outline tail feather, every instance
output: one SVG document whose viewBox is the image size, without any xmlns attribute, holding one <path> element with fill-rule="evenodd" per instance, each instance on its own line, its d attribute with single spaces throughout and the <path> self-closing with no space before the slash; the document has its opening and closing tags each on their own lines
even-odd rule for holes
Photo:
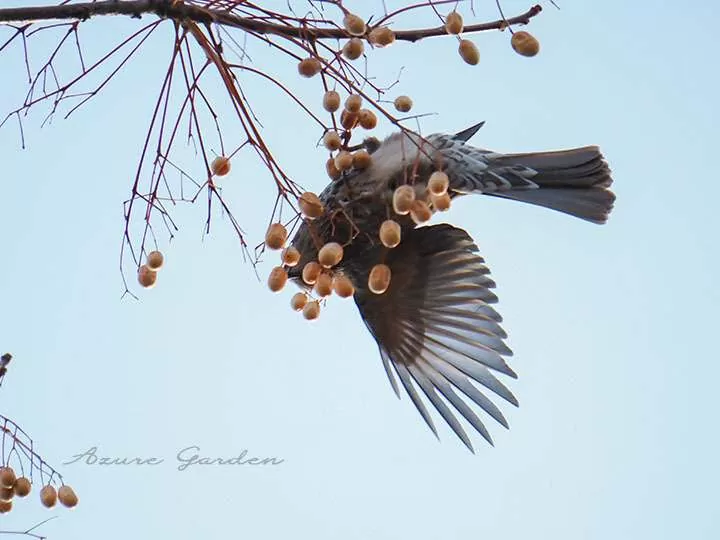
<svg viewBox="0 0 720 540">
<path fill-rule="evenodd" d="M 594 223 L 605 223 L 613 207 L 615 196 L 608 188 L 612 185 L 610 170 L 597 146 L 589 146 L 570 150 L 506 155 L 498 160 L 503 164 L 529 167 L 538 173 L 530 178 L 540 189 L 523 190 L 489 193 L 491 195 L 524 202 L 563 212 Z"/>
<path fill-rule="evenodd" d="M 494 193 L 487 193 L 490 195 L 523 202 L 551 209 L 577 217 L 593 223 L 602 224 L 606 222 L 612 209 L 615 197 L 612 192 L 604 188 L 594 187 L 585 189 L 569 188 L 547 188 L 541 187 L 540 189 Z"/>
</svg>

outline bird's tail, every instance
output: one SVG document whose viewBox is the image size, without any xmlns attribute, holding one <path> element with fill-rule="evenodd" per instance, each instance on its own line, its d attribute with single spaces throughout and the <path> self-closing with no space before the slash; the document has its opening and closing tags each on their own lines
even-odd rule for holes
<svg viewBox="0 0 720 540">
<path fill-rule="evenodd" d="M 594 223 L 605 223 L 612 208 L 616 196 L 608 189 L 612 183 L 609 168 L 597 146 L 589 146 L 568 150 L 506 155 L 497 159 L 498 163 L 509 166 L 520 165 L 534 169 L 538 173 L 530 179 L 538 185 L 540 189 L 516 190 L 487 194 L 516 200 L 560 211 Z"/>
</svg>

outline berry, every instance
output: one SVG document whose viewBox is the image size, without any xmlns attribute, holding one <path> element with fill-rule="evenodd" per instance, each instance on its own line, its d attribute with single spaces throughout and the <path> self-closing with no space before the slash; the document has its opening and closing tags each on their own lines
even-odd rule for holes
<svg viewBox="0 0 720 540">
<path fill-rule="evenodd" d="M 288 234 L 286 228 L 280 223 L 274 223 L 269 226 L 265 238 L 265 243 L 268 248 L 272 250 L 277 250 L 282 249 L 287 239 Z"/>
<path fill-rule="evenodd" d="M 224 176 L 228 174 L 231 168 L 230 160 L 226 157 L 222 156 L 218 156 L 212 161 L 211 166 L 211 171 L 213 175 L 220 176 Z"/>
<path fill-rule="evenodd" d="M 378 294 L 383 294 L 388 289 L 391 278 L 391 270 L 386 264 L 376 264 L 371 270 L 368 280 L 368 286 L 371 292 Z"/>
<path fill-rule="evenodd" d="M 480 55 L 479 51 L 477 47 L 473 42 L 469 40 L 464 39 L 460 41 L 460 42 L 458 51 L 463 60 L 467 63 L 471 65 L 477 65 L 480 59 Z"/>
<path fill-rule="evenodd" d="M 396 109 L 400 112 L 406 113 L 410 111 L 412 107 L 413 103 L 411 98 L 405 95 L 402 95 L 397 97 L 394 101 L 394 105 Z"/>
<path fill-rule="evenodd" d="M 511 42 L 512 48 L 520 55 L 528 57 L 532 57 L 538 54 L 540 48 L 539 41 L 529 33 L 525 31 L 517 31 L 512 35 Z"/>
</svg>

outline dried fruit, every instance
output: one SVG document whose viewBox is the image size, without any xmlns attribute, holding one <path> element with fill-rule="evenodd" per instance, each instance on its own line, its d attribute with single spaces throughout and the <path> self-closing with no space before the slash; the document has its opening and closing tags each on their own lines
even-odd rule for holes
<svg viewBox="0 0 720 540">
<path fill-rule="evenodd" d="M 151 269 L 146 265 L 141 265 L 138 271 L 138 281 L 141 286 L 145 288 L 152 288 L 156 284 L 157 276 L 157 272 Z"/>
<path fill-rule="evenodd" d="M 217 156 L 211 163 L 211 171 L 213 175 L 224 176 L 228 174 L 231 168 L 230 160 L 224 156 Z"/>
<path fill-rule="evenodd" d="M 344 298 L 351 297 L 354 293 L 354 287 L 352 281 L 346 276 L 339 274 L 333 278 L 332 286 L 334 291 L 339 297 Z"/>
<path fill-rule="evenodd" d="M 339 93 L 333 90 L 325 92 L 323 99 L 323 106 L 325 110 L 332 113 L 338 110 L 340 106 L 341 100 Z"/>
<path fill-rule="evenodd" d="M 310 301 L 303 307 L 302 312 L 305 319 L 309 320 L 313 320 L 318 318 L 320 313 L 320 305 L 318 301 Z"/>
<path fill-rule="evenodd" d="M 156 272 L 162 268 L 164 262 L 164 258 L 163 254 L 159 251 L 156 250 L 149 253 L 147 257 L 147 266 L 152 270 Z"/>
<path fill-rule="evenodd" d="M 411 217 L 415 223 L 420 224 L 428 221 L 432 216 L 432 212 L 428 205 L 425 201 L 419 200 L 414 200 L 410 212 Z"/>
<path fill-rule="evenodd" d="M 334 164 L 336 168 L 340 171 L 344 171 L 348 170 L 352 167 L 353 163 L 353 158 L 351 153 L 347 151 L 342 151 L 337 154 L 334 160 Z"/>
<path fill-rule="evenodd" d="M 437 210 L 442 212 L 446 211 L 450 208 L 451 204 L 451 197 L 447 192 L 442 195 L 438 196 L 431 194 L 431 200 L 433 207 Z"/>
<path fill-rule="evenodd" d="M 353 160 L 352 164 L 355 169 L 361 170 L 367 168 L 371 164 L 372 160 L 371 156 L 368 151 L 364 150 L 359 150 L 352 155 Z"/>
<path fill-rule="evenodd" d="M 0 514 L 9 513 L 12 509 L 12 502 L 10 501 L 0 501 Z"/>
<path fill-rule="evenodd" d="M 318 196 L 312 192 L 304 192 L 297 201 L 301 210 L 305 217 L 309 219 L 314 219 L 322 215 L 324 210 L 323 205 Z"/>
<path fill-rule="evenodd" d="M 428 181 L 427 187 L 430 194 L 438 196 L 442 195 L 447 192 L 449 185 L 449 179 L 446 173 L 439 171 L 434 171 L 431 175 Z"/>
<path fill-rule="evenodd" d="M 358 114 L 359 114 L 359 123 L 361 127 L 368 130 L 373 129 L 377 126 L 378 120 L 376 115 L 371 111 L 367 109 L 361 109 Z"/>
<path fill-rule="evenodd" d="M 328 131 L 323 138 L 323 143 L 326 148 L 331 151 L 338 150 L 342 145 L 342 140 L 340 136 L 337 132 L 333 131 Z"/>
<path fill-rule="evenodd" d="M 282 267 L 278 266 L 273 268 L 270 273 L 268 279 L 268 286 L 270 290 L 274 292 L 278 292 L 283 289 L 287 282 L 288 276 L 287 271 Z"/>
<path fill-rule="evenodd" d="M 412 204 L 415 199 L 415 191 L 412 186 L 406 185 L 401 185 L 394 190 L 393 197 L 393 208 L 395 212 L 400 215 L 405 215 L 410 212 Z"/>
<path fill-rule="evenodd" d="M 517 31 L 512 35 L 511 42 L 512 48 L 519 54 L 523 56 L 530 57 L 537 55 L 540 48 L 539 41 L 529 33 L 525 31 Z"/>
<path fill-rule="evenodd" d="M 290 246 L 281 251 L 281 259 L 284 264 L 290 267 L 293 267 L 297 265 L 301 257 L 299 250 L 295 246 Z"/>
<path fill-rule="evenodd" d="M 386 220 L 381 225 L 379 231 L 379 237 L 384 246 L 389 248 L 393 248 L 400 244 L 401 238 L 401 227 L 395 220 Z"/>
<path fill-rule="evenodd" d="M 322 269 L 321 265 L 318 262 L 312 261 L 306 264 L 303 268 L 302 273 L 302 278 L 304 282 L 308 285 L 314 285 L 317 279 L 320 274 Z"/>
<path fill-rule="evenodd" d="M 315 286 L 315 290 L 318 296 L 323 297 L 330 295 L 332 292 L 332 276 L 327 273 L 321 273 L 318 277 Z"/>
<path fill-rule="evenodd" d="M 57 500 L 57 492 L 53 485 L 48 484 L 41 489 L 40 494 L 40 498 L 41 502 L 44 506 L 48 508 L 52 508 L 56 504 Z"/>
<path fill-rule="evenodd" d="M 366 24 L 364 20 L 360 17 L 354 14 L 350 13 L 346 13 L 343 20 L 343 25 L 346 30 L 350 35 L 355 36 L 361 36 L 365 34 L 366 28 Z"/>
<path fill-rule="evenodd" d="M 359 115 L 356 113 L 351 113 L 344 109 L 341 114 L 340 122 L 343 128 L 350 130 L 357 126 L 359 119 Z"/>
<path fill-rule="evenodd" d="M 343 254 L 343 248 L 339 243 L 333 242 L 329 242 L 320 249 L 318 253 L 318 260 L 320 264 L 326 268 L 330 268 L 338 264 L 342 260 Z"/>
<path fill-rule="evenodd" d="M 349 60 L 355 60 L 359 58 L 363 54 L 364 50 L 364 44 L 362 40 L 358 38 L 352 38 L 343 46 L 342 51 L 343 56 Z"/>
<path fill-rule="evenodd" d="M 4 487 L 0 487 L 0 501 L 11 501 L 15 494 L 13 487 L 6 487 L 2 486 Z"/>
<path fill-rule="evenodd" d="M 377 27 L 370 32 L 368 36 L 369 41 L 374 45 L 378 47 L 383 47 L 387 46 L 391 44 L 395 41 L 395 36 L 394 32 L 387 27 Z"/>
<path fill-rule="evenodd" d="M 302 60 L 298 63 L 298 70 L 299 74 L 305 77 L 312 77 L 318 74 L 321 70 L 322 66 L 319 60 L 313 57 L 309 57 Z"/>
<path fill-rule="evenodd" d="M 0 487 L 5 487 L 12 488 L 16 480 L 16 475 L 13 469 L 9 466 L 5 466 L 0 469 Z"/>
<path fill-rule="evenodd" d="M 477 47 L 473 42 L 469 40 L 464 39 L 460 41 L 460 42 L 458 51 L 463 60 L 467 63 L 471 65 L 476 65 L 479 63 L 480 55 L 479 51 Z"/>
<path fill-rule="evenodd" d="M 345 110 L 352 113 L 356 113 L 360 111 L 362 104 L 362 97 L 354 94 L 347 97 L 345 104 Z"/>
<path fill-rule="evenodd" d="M 306 294 L 301 292 L 295 293 L 292 298 L 290 304 L 292 309 L 296 311 L 301 311 L 308 301 L 308 298 Z"/>
<path fill-rule="evenodd" d="M 378 294 L 385 293 L 389 286 L 391 278 L 391 270 L 386 264 L 376 264 L 371 270 L 368 280 L 368 286 L 371 292 Z"/>
<path fill-rule="evenodd" d="M 326 171 L 329 177 L 333 180 L 338 180 L 342 176 L 342 172 L 336 167 L 335 163 L 335 159 L 331 157 L 326 162 Z"/>
<path fill-rule="evenodd" d="M 21 477 L 16 480 L 14 487 L 15 494 L 19 497 L 25 497 L 30 493 L 31 489 L 31 483 L 29 479 L 25 477 Z"/>
<path fill-rule="evenodd" d="M 400 112 L 406 113 L 410 111 L 412 107 L 413 103 L 411 97 L 404 95 L 402 95 L 397 97 L 394 101 L 394 105 L 396 109 Z"/>
<path fill-rule="evenodd" d="M 461 15 L 455 11 L 453 11 L 447 15 L 445 25 L 446 32 L 449 34 L 456 35 L 462 32 L 464 27 L 463 23 L 463 19 Z"/>
<path fill-rule="evenodd" d="M 72 508 L 76 506 L 78 502 L 78 498 L 73 489 L 68 485 L 62 485 L 58 491 L 58 496 L 59 500 L 64 506 L 68 508 Z"/>
<path fill-rule="evenodd" d="M 286 228 L 280 223 L 272 223 L 267 230 L 265 238 L 265 243 L 268 248 L 274 250 L 282 249 L 287 239 L 288 234 Z"/>
</svg>

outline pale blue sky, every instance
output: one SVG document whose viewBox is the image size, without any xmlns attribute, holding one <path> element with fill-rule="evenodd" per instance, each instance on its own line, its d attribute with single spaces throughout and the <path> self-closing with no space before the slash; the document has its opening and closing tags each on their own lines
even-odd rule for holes
<svg viewBox="0 0 720 540">
<path fill-rule="evenodd" d="M 375 345 L 350 302 L 333 300 L 317 322 L 309 325 L 288 308 L 290 293 L 271 295 L 244 262 L 229 224 L 218 215 L 211 236 L 203 239 L 204 206 L 177 209 L 180 232 L 171 245 L 161 244 L 168 260 L 155 290 L 140 293 L 140 301 L 124 300 L 118 266 L 123 212 L 152 103 L 169 54 L 167 35 L 154 37 L 142 58 L 77 115 L 40 130 L 40 110 L 26 122 L 27 150 L 21 151 L 13 123 L 0 130 L 1 181 L 0 186 L 0 349 L 15 353 L 11 375 L 1 392 L 2 411 L 33 435 L 38 449 L 76 488 L 82 502 L 75 511 L 45 511 L 34 497 L 0 520 L 1 529 L 21 528 L 55 513 L 61 517 L 43 528 L 50 538 L 218 537 L 344 539 L 530 538 L 551 539 L 718 538 L 718 412 L 717 285 L 720 180 L 715 161 L 720 140 L 716 38 L 706 25 L 720 16 L 716 2 L 561 2 L 561 12 L 549 5 L 529 28 L 543 44 L 537 59 L 520 58 L 510 50 L 507 35 L 494 33 L 475 36 L 483 59 L 474 69 L 461 63 L 450 40 L 432 40 L 373 53 L 369 61 L 377 73 L 391 78 L 405 66 L 397 91 L 413 95 L 417 111 L 436 112 L 422 123 L 425 132 L 458 130 L 482 119 L 488 122 L 473 142 L 499 151 L 525 151 L 599 144 L 612 166 L 618 200 L 608 225 L 599 227 L 542 209 L 494 199 L 469 198 L 457 204 L 447 219 L 471 232 L 492 270 L 519 380 L 509 383 L 520 402 L 520 409 L 504 408 L 512 429 L 492 426 L 494 449 L 476 439 L 477 455 L 471 455 L 444 425 L 436 442 L 407 398 L 398 402 L 386 380 Z M 264 112 L 265 135 L 293 178 L 318 192 L 324 184 L 323 153 L 313 148 L 318 130 L 264 85 L 249 83 L 247 89 Z M 224 190 L 255 245 L 266 227 L 273 191 L 267 174 L 254 161 L 236 163 Z M 203 455 L 232 457 L 240 452 L 286 459 L 277 467 L 210 467 L 176 471 L 175 452 L 189 445 L 201 446 Z M 94 445 L 107 456 L 165 457 L 166 463 L 152 468 L 103 468 L 59 464 Z M 24 91 L 19 55 L 0 55 L 0 105 L 7 111 Z M 91 21 L 84 39 L 89 51 L 139 24 L 134 20 Z M 303 80 L 297 86 L 306 99 L 319 99 L 319 81 Z M 495 19 L 494 1 L 474 2 L 482 19 Z M 526 10 L 531 3 L 504 0 L 507 15 Z M 252 58 L 262 66 L 268 51 L 256 45 Z M 266 273 L 276 260 L 270 256 L 260 269 Z M 272 67 L 288 76 L 294 65 Z"/>
</svg>

